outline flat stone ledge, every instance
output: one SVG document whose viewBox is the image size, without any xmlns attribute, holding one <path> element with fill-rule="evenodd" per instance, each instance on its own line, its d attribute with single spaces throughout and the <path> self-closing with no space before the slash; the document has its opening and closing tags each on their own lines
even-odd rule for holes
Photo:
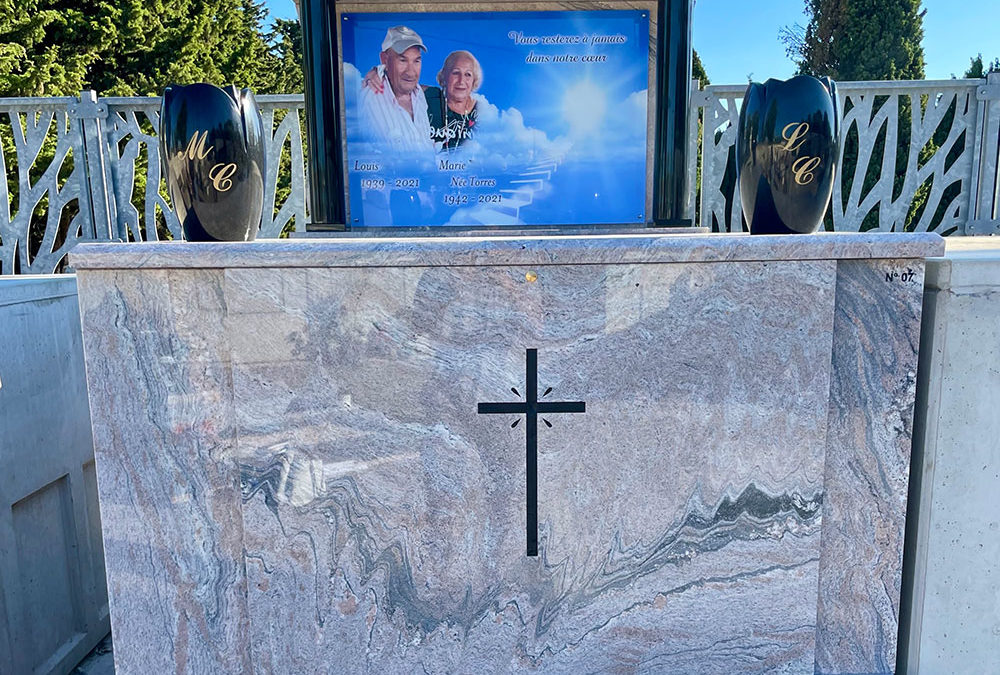
<svg viewBox="0 0 1000 675">
<path fill-rule="evenodd" d="M 70 264 L 76 269 L 141 269 L 284 267 L 427 267 L 660 263 L 851 259 L 901 259 L 940 256 L 945 252 L 944 239 L 935 233 L 821 233 L 810 235 L 673 234 L 637 234 L 530 236 L 299 239 L 266 240 L 244 243 L 190 243 L 186 242 L 120 243 L 91 243 L 78 245 L 70 255 Z"/>
<path fill-rule="evenodd" d="M 74 275 L 68 274 L 60 275 L 40 275 L 6 276 L 0 277 L 0 307 L 28 303 L 77 295 L 76 279 Z"/>
<path fill-rule="evenodd" d="M 973 292 L 987 288 L 994 289 L 1000 285 L 1000 237 L 977 236 L 973 237 L 954 237 L 946 239 L 946 249 L 942 258 L 929 258 L 926 270 L 925 287 L 934 290 Z"/>
</svg>

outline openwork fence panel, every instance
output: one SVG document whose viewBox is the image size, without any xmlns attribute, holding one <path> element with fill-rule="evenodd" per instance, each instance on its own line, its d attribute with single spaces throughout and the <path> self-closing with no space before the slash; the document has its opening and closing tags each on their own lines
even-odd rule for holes
<svg viewBox="0 0 1000 675">
<path fill-rule="evenodd" d="M 94 235 L 87 183 L 85 154 L 81 124 L 70 112 L 76 100 L 72 98 L 0 99 L 0 165 L 4 172 L 4 180 L 0 181 L 0 274 L 51 273 L 70 248 L 80 241 L 93 240 Z"/>
<path fill-rule="evenodd" d="M 169 202 L 164 182 L 165 171 L 160 156 L 158 139 L 160 98 L 144 98 L 113 98 L 101 99 L 106 105 L 104 137 L 107 145 L 108 169 L 114 207 L 109 213 L 116 215 L 116 221 L 108 224 L 115 238 L 129 242 L 152 241 L 164 238 L 182 239 L 180 224 Z"/>
<path fill-rule="evenodd" d="M 291 225 L 295 231 L 304 231 L 306 223 L 306 197 L 305 160 L 303 143 L 304 115 L 304 97 L 300 95 L 262 96 L 257 99 L 262 114 L 266 136 L 268 135 L 264 214 L 260 237 L 276 238 Z"/>
<path fill-rule="evenodd" d="M 997 148 L 991 127 L 995 114 L 993 79 L 902 82 L 848 82 L 838 85 L 842 114 L 840 158 L 827 228 L 839 231 L 934 231 L 944 234 L 971 234 L 992 231 L 996 213 L 984 213 L 983 203 L 993 203 L 984 190 L 995 186 Z M 745 231 L 737 185 L 735 149 L 740 104 L 745 86 L 709 86 L 693 95 L 692 121 L 697 111 L 702 122 L 701 194 L 698 223 L 715 231 Z"/>
<path fill-rule="evenodd" d="M 180 224 L 167 195 L 158 138 L 160 98 L 98 98 L 93 92 L 83 92 L 82 97 L 0 99 L 0 163 L 6 180 L 0 181 L 0 274 L 49 273 L 63 269 L 67 252 L 78 242 L 98 240 L 135 242 L 182 238 Z M 265 180 L 265 202 L 260 237 L 277 237 L 290 230 L 304 230 L 306 222 L 305 151 L 303 140 L 304 102 L 302 95 L 262 96 L 257 99 L 264 121 L 267 164 Z"/>
</svg>

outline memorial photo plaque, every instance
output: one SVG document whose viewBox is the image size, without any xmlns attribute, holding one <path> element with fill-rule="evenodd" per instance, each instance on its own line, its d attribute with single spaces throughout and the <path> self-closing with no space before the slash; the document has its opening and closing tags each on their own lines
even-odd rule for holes
<svg viewBox="0 0 1000 675">
<path fill-rule="evenodd" d="M 690 72 L 690 0 L 578 2 L 397 3 L 302 0 L 302 16 L 309 144 L 310 230 L 342 231 L 523 229 L 528 228 L 633 228 L 651 225 L 685 225 L 687 107 Z"/>
<path fill-rule="evenodd" d="M 345 13 L 341 16 L 350 221 L 352 228 L 379 227 L 646 223 L 649 62 L 649 11 L 613 10 L 608 11 Z"/>
</svg>

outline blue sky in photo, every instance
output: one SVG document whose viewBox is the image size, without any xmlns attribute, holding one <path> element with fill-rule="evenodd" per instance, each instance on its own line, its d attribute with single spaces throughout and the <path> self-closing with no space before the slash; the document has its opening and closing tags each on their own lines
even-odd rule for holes
<svg viewBox="0 0 1000 675">
<path fill-rule="evenodd" d="M 648 89 L 648 18 L 645 12 L 621 11 L 617 12 L 564 12 L 488 13 L 435 13 L 424 19 L 418 14 L 353 14 L 344 16 L 345 25 L 342 29 L 344 62 L 354 65 L 361 74 L 376 65 L 387 27 L 403 24 L 420 34 L 428 50 L 424 55 L 420 82 L 426 85 L 436 85 L 435 78 L 447 55 L 454 50 L 468 50 L 480 61 L 484 76 L 479 92 L 502 111 L 515 106 L 526 120 L 552 138 L 570 133 L 568 117 L 563 114 L 566 93 L 581 82 L 590 82 L 610 104 L 625 101 L 631 94 Z M 508 36 L 512 33 L 528 36 L 568 35 L 622 35 L 629 41 L 622 45 L 518 45 Z M 601 64 L 563 63 L 527 64 L 524 59 L 530 54 L 549 56 L 599 54 L 609 59 Z M 355 29 L 349 30 L 346 24 L 353 20 Z"/>
<path fill-rule="evenodd" d="M 764 0 L 755 4 L 737 0 L 697 0 L 694 13 L 693 42 L 714 84 L 743 84 L 751 77 L 759 82 L 771 77 L 789 77 L 794 71 L 794 64 L 786 55 L 778 36 L 782 26 L 805 23 L 804 0 Z M 970 58 L 981 52 L 985 60 L 1000 57 L 1000 1 L 996 0 L 924 0 L 922 7 L 928 11 L 924 21 L 924 47 L 927 79 L 949 79 L 952 75 L 961 76 L 968 66 Z M 292 0 L 265 0 L 273 17 L 293 18 L 297 15 Z"/>
</svg>

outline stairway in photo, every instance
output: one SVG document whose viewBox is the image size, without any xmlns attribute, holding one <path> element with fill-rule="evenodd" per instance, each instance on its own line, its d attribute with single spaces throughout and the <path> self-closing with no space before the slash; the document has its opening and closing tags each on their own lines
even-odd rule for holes
<svg viewBox="0 0 1000 675">
<path fill-rule="evenodd" d="M 528 208 L 533 204 L 536 195 L 547 187 L 548 182 L 556 171 L 561 161 L 561 157 L 546 157 L 527 167 L 514 178 L 508 181 L 507 187 L 498 190 L 502 197 L 501 204 L 485 203 L 471 209 L 468 216 L 473 222 L 490 226 L 516 226 L 524 223 L 520 210 Z"/>
</svg>

